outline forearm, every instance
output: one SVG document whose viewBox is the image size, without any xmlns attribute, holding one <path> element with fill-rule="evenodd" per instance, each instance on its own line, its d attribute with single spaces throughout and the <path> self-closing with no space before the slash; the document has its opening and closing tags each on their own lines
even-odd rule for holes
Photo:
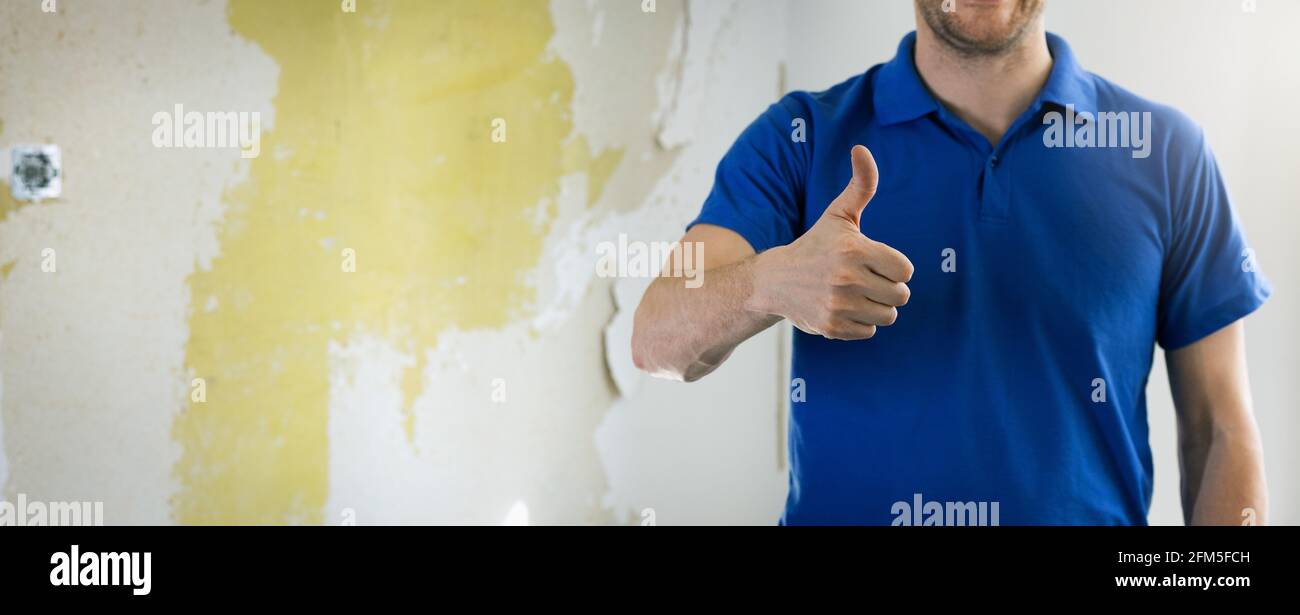
<svg viewBox="0 0 1300 615">
<path fill-rule="evenodd" d="M 1178 434 L 1184 520 L 1188 525 L 1224 525 L 1263 524 L 1267 515 L 1267 494 L 1260 434 L 1254 418 L 1246 365 L 1244 326 L 1239 320 L 1193 344 L 1166 354 L 1171 386 L 1178 417 Z"/>
<path fill-rule="evenodd" d="M 635 318 L 633 338 L 634 361 L 639 368 L 658 376 L 693 381 L 715 370 L 740 343 L 785 318 L 804 333 L 840 340 L 863 340 L 874 336 L 877 326 L 891 326 L 898 315 L 897 308 L 906 304 L 911 292 L 906 286 L 915 268 L 903 254 L 884 244 L 870 240 L 861 232 L 861 214 L 876 191 L 879 172 L 868 149 L 857 145 L 851 152 L 853 176 L 845 190 L 829 204 L 816 223 L 792 242 L 755 253 L 751 243 L 734 231 L 705 224 L 694 226 L 683 240 L 711 244 L 703 284 L 694 289 L 666 277 L 655 281 L 642 299 Z"/>
<path fill-rule="evenodd" d="M 754 256 L 705 271 L 704 282 L 699 288 L 689 288 L 678 279 L 661 277 L 651 284 L 636 312 L 633 336 L 633 356 L 637 367 L 659 377 L 688 381 L 697 380 L 716 369 L 740 343 L 780 321 L 781 317 L 758 310 L 754 300 L 754 272 L 759 256 Z"/>
<path fill-rule="evenodd" d="M 1267 516 L 1267 492 L 1259 434 L 1253 422 L 1241 425 L 1221 426 L 1210 425 L 1180 426 L 1181 444 L 1180 456 L 1183 478 L 1182 491 L 1185 521 L 1190 525 L 1221 525 L 1264 524 Z"/>
</svg>

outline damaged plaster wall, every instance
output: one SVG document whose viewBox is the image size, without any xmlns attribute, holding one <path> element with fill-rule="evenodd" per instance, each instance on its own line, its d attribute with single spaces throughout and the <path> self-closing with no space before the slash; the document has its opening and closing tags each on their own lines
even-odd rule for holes
<svg viewBox="0 0 1300 615">
<path fill-rule="evenodd" d="M 166 150 L 151 146 L 152 115 L 180 103 L 223 109 L 261 110 L 266 124 L 272 123 L 276 68 L 254 45 L 230 33 L 222 3 L 155 2 L 60 1 L 58 13 L 43 13 L 39 2 L 0 2 L 0 114 L 4 169 L 8 169 L 8 147 L 23 143 L 55 143 L 63 149 L 63 197 L 38 204 L 12 201 L 8 184 L 0 186 L 0 377 L 5 384 L 0 406 L 8 471 L 2 497 L 11 501 L 21 492 L 34 501 L 103 501 L 105 523 L 168 523 L 178 448 L 171 435 L 173 420 L 190 392 L 184 364 L 190 272 L 217 252 L 214 224 L 221 214 L 222 191 L 241 181 L 249 166 L 227 149 Z M 41 269 L 46 249 L 53 250 L 55 271 Z"/>
<path fill-rule="evenodd" d="M 687 387 L 638 375 L 628 367 L 630 356 L 611 353 L 612 371 L 633 374 L 635 394 L 619 400 L 602 424 L 597 439 L 612 487 L 605 502 L 623 517 L 659 523 L 772 523 L 780 516 L 786 488 L 783 403 L 788 393 L 782 369 L 781 328 L 777 326 L 744 343 L 716 373 Z M 756 3 L 690 1 L 676 40 L 680 50 L 669 59 L 677 77 L 669 86 L 657 141 L 682 151 L 672 170 L 655 188 L 646 206 L 604 222 L 608 239 L 620 228 L 637 228 L 643 237 L 674 240 L 697 211 L 710 186 L 716 164 L 739 132 L 780 95 L 787 8 L 779 3 L 756 6 Z M 616 295 L 632 310 L 646 283 L 639 280 L 619 280 Z M 625 326 L 611 348 L 629 348 L 631 330 Z M 621 331 L 612 326 L 607 336 Z"/>
<path fill-rule="evenodd" d="M 776 434 L 777 386 L 735 394 L 752 374 L 775 375 L 778 355 L 772 333 L 754 341 L 705 387 L 664 383 L 630 399 L 621 399 L 605 372 L 630 362 L 627 339 L 612 342 L 613 353 L 605 357 L 602 327 L 613 315 L 610 280 L 593 277 L 596 245 L 624 233 L 639 241 L 671 241 L 678 238 L 709 189 L 716 160 L 749 120 L 730 111 L 739 99 L 756 115 L 775 98 L 780 45 L 764 54 L 740 53 L 756 41 L 781 36 L 780 11 L 738 17 L 730 10 L 714 15 L 709 31 L 689 36 L 707 43 L 685 58 L 681 42 L 691 29 L 688 11 L 715 13 L 714 3 L 659 3 L 655 14 L 642 13 L 635 3 L 552 1 L 556 32 L 550 49 L 574 71 L 573 127 L 596 150 L 622 150 L 622 161 L 591 208 L 582 178 L 565 178 L 553 202 L 556 213 L 538 267 L 528 275 L 539 296 L 533 317 L 496 330 L 456 331 L 443 335 L 429 354 L 426 390 L 437 393 L 417 402 L 415 446 L 402 446 L 397 427 L 399 398 L 392 392 L 376 397 L 395 376 L 361 341 L 336 349 L 331 408 L 331 484 L 327 520 L 357 519 L 361 522 L 503 521 L 521 511 L 531 523 L 640 523 L 646 510 L 653 509 L 656 523 L 771 522 L 778 516 L 785 489 Z M 668 123 L 676 123 L 692 137 L 665 151 L 656 139 Z M 715 82 L 684 95 L 679 81 Z M 618 284 L 644 285 L 640 280 L 617 280 Z"/>
<path fill-rule="evenodd" d="M 359 2 L 357 15 L 341 14 L 327 2 L 61 1 L 55 15 L 21 3 L 0 4 L 0 72 L 11 86 L 0 90 L 0 145 L 53 142 L 64 148 L 64 196 L 38 205 L 0 197 L 0 479 L 5 499 L 102 500 L 107 523 L 641 523 L 651 508 L 657 523 L 773 522 L 784 497 L 779 330 L 751 342 L 705 384 L 644 383 L 623 399 L 609 374 L 631 357 L 605 350 L 605 327 L 615 316 L 614 281 L 595 277 L 596 245 L 625 233 L 640 241 L 675 241 L 708 191 L 716 161 L 748 122 L 779 95 L 785 2 L 660 1 L 652 14 L 635 2 L 576 0 L 433 3 L 405 0 Z M 263 124 L 262 156 L 245 161 L 232 149 L 161 149 L 151 146 L 151 116 L 176 104 L 202 111 L 258 111 Z M 486 141 L 498 116 L 509 123 L 507 143 Z M 42 249 L 57 249 L 57 273 L 40 271 Z M 355 248 L 356 272 L 340 272 L 339 250 Z M 205 379 L 206 399 L 190 399 L 192 378 Z M 75 75 L 72 88 L 52 74 Z"/>
</svg>

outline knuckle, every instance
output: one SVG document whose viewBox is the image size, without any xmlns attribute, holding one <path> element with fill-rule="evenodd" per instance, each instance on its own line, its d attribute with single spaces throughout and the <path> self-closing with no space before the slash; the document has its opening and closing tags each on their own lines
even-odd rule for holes
<svg viewBox="0 0 1300 615">
<path fill-rule="evenodd" d="M 834 339 L 842 339 L 847 332 L 843 321 L 838 319 L 829 319 L 824 322 L 820 328 L 823 336 Z"/>
<path fill-rule="evenodd" d="M 858 238 L 847 234 L 841 237 L 836 246 L 836 252 L 838 256 L 845 259 L 858 258 L 862 253 L 862 246 Z"/>
<path fill-rule="evenodd" d="M 847 268 L 840 268 L 830 273 L 829 283 L 832 287 L 839 288 L 848 288 L 856 285 L 857 279 L 855 275 Z"/>
<path fill-rule="evenodd" d="M 849 304 L 844 298 L 836 294 L 833 294 L 827 298 L 824 304 L 824 311 L 830 318 L 841 314 L 849 309 Z"/>
</svg>

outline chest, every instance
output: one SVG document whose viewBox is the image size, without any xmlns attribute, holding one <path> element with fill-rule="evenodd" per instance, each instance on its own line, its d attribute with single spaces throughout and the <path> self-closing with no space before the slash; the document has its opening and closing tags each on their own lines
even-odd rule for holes
<svg viewBox="0 0 1300 615">
<path fill-rule="evenodd" d="M 977 148 L 954 139 L 940 145 L 926 140 L 868 133 L 865 138 L 880 168 L 879 190 L 863 214 L 862 231 L 870 238 L 890 245 L 907 255 L 916 268 L 908 314 L 936 321 L 977 313 L 993 325 L 1000 318 L 1017 326 L 1038 324 L 1086 339 L 1152 330 L 1164 264 L 1166 189 L 1147 178 L 1156 175 L 1134 166 L 1147 163 L 1113 151 L 1047 149 L 1032 139 L 1010 142 L 999 150 Z M 805 230 L 844 187 L 851 173 L 846 155 L 842 164 L 829 159 L 814 166 L 806 195 Z M 835 147 L 848 152 L 851 142 Z"/>
</svg>

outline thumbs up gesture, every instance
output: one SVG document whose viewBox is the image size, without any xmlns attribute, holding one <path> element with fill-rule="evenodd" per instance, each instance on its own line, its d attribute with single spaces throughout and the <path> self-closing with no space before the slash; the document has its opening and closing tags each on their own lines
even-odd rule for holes
<svg viewBox="0 0 1300 615">
<path fill-rule="evenodd" d="M 878 184 L 878 172 L 873 156 L 867 148 L 860 145 L 851 150 L 853 176 L 847 187 L 827 208 L 817 223 L 793 243 L 763 252 L 755 262 L 752 296 L 761 311 L 782 316 L 802 331 L 832 339 L 856 340 L 874 337 L 878 326 L 891 326 L 899 316 L 897 308 L 906 304 L 911 294 L 907 284 L 915 270 L 912 264 L 900 251 L 866 237 L 860 227 L 862 213 L 874 195 Z"/>
</svg>

